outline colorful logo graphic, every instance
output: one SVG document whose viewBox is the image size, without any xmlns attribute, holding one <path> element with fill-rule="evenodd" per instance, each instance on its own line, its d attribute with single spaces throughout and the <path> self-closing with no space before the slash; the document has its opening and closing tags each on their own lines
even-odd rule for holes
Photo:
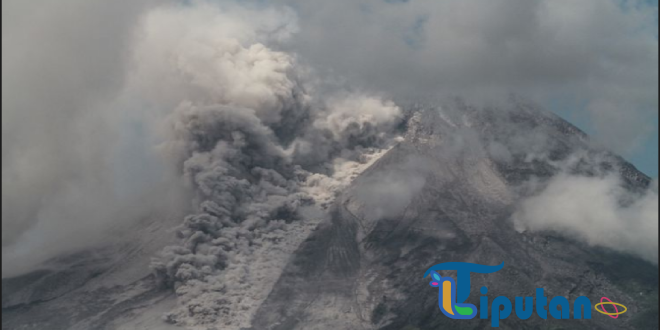
<svg viewBox="0 0 660 330">
<path fill-rule="evenodd" d="M 473 319 L 477 313 L 477 306 L 464 302 L 470 296 L 470 277 L 471 273 L 487 274 L 496 272 L 503 268 L 504 263 L 494 266 L 460 262 L 449 262 L 432 266 L 425 272 L 424 278 L 431 275 L 430 286 L 438 288 L 438 306 L 444 315 L 453 319 Z M 547 319 L 549 313 L 554 319 L 570 319 L 570 307 L 568 299 L 562 296 L 553 297 L 548 303 L 548 299 L 544 294 L 544 288 L 537 288 L 535 297 L 515 297 L 515 312 L 519 319 L 528 319 L 534 311 L 534 306 L 539 317 Z M 494 298 L 490 309 L 491 315 L 491 325 L 499 328 L 499 321 L 510 316 L 514 308 L 510 299 L 504 296 Z M 627 309 L 624 305 L 614 302 L 603 296 L 599 303 L 594 306 L 595 310 L 616 319 L 621 314 L 625 313 Z M 586 296 L 580 296 L 573 301 L 573 319 L 591 319 L 591 302 Z M 488 297 L 482 295 L 479 302 L 479 313 L 481 319 L 488 319 Z M 448 276 L 444 277 L 439 274 L 438 270 L 456 270 L 456 280 Z M 616 312 L 610 313 L 605 310 L 604 305 L 612 305 Z M 484 286 L 480 291 L 483 295 L 487 295 L 488 289 Z M 617 306 L 623 307 L 622 311 L 618 310 Z"/>
<path fill-rule="evenodd" d="M 594 309 L 599 312 L 603 314 L 607 315 L 614 319 L 618 318 L 619 315 L 624 313 L 627 311 L 627 307 L 621 304 L 612 302 L 611 300 L 605 297 L 602 297 L 599 303 L 594 306 Z M 614 307 L 615 311 L 615 313 L 609 313 L 605 311 L 604 307 L 600 307 L 603 309 L 601 310 L 597 307 L 602 306 L 606 304 L 615 306 Z M 623 307 L 624 309 L 623 311 L 619 312 L 617 306 L 616 308 L 617 305 Z M 609 302 L 603 302 L 603 300 L 607 300 Z"/>
<path fill-rule="evenodd" d="M 447 316 L 454 319 L 471 319 L 477 314 L 477 309 L 475 305 L 464 303 L 456 303 L 455 299 L 456 295 L 456 288 L 455 281 L 450 277 L 442 277 L 433 271 L 432 276 L 434 280 L 430 284 L 434 287 L 440 287 L 440 292 L 438 302 L 441 311 Z"/>
<path fill-rule="evenodd" d="M 488 266 L 479 264 L 460 262 L 450 262 L 434 265 L 425 272 L 424 277 L 431 273 L 434 280 L 429 285 L 440 288 L 438 302 L 440 309 L 446 316 L 456 319 L 472 319 L 478 311 L 474 305 L 463 303 L 469 297 L 471 288 L 470 284 L 471 280 L 470 274 L 474 272 L 484 274 L 492 273 L 498 271 L 503 267 L 504 263 L 497 266 Z M 457 270 L 457 276 L 458 284 L 450 277 L 442 277 L 436 271 L 439 270 Z"/>
</svg>

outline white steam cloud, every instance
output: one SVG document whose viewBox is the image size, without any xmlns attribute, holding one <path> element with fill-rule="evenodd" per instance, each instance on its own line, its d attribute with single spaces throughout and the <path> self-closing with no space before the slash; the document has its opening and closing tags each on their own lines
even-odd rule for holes
<svg viewBox="0 0 660 330">
<path fill-rule="evenodd" d="M 554 177 L 543 187 L 539 193 L 522 201 L 513 217 L 518 230 L 545 231 L 553 231 L 584 242 L 593 246 L 599 246 L 638 256 L 656 264 L 658 263 L 658 183 L 656 179 L 644 193 L 634 193 L 625 188 L 619 176 L 612 174 L 604 176 L 587 177 L 563 173 Z"/>
</svg>

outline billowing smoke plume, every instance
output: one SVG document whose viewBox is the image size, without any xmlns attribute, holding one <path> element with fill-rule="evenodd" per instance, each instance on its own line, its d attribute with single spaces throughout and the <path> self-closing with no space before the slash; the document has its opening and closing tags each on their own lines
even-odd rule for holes
<svg viewBox="0 0 660 330">
<path fill-rule="evenodd" d="M 143 218 L 178 213 L 185 208 L 177 176 L 170 172 L 151 146 L 153 142 L 139 117 L 135 114 L 136 103 L 123 95 L 127 69 L 125 58 L 131 47 L 132 35 L 141 15 L 151 7 L 150 2 L 140 0 L 122 4 L 104 1 L 70 0 L 56 3 L 45 1 L 10 1 L 3 1 L 2 45 L 2 233 L 3 277 L 31 270 L 40 263 L 53 257 L 85 247 L 116 241 L 117 232 Z"/>
<path fill-rule="evenodd" d="M 173 109 L 161 130 L 165 140 L 160 148 L 179 164 L 185 180 L 195 192 L 196 212 L 186 217 L 177 232 L 182 245 L 167 247 L 151 266 L 162 284 L 176 289 L 181 307 L 168 315 L 168 321 L 183 324 L 225 323 L 229 328 L 249 325 L 250 310 L 258 306 L 286 262 L 286 258 L 319 220 L 318 207 L 328 200 L 327 193 L 340 188 L 347 171 L 368 160 L 369 156 L 392 143 L 395 131 L 402 118 L 401 110 L 392 102 L 361 93 L 338 91 L 331 94 L 317 93 L 308 69 L 298 63 L 295 56 L 269 48 L 266 44 L 283 42 L 295 28 L 295 21 L 285 12 L 267 10 L 254 12 L 248 19 L 239 7 L 220 8 L 205 3 L 186 8 L 164 7 L 153 11 L 143 20 L 143 31 L 136 52 L 135 86 L 154 98 L 151 102 Z M 153 53 L 169 55 L 155 60 L 151 59 Z"/>
</svg>

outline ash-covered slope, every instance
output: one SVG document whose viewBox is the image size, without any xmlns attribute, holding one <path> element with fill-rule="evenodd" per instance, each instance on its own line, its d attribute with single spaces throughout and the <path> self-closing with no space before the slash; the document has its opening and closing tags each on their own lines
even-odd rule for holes
<svg viewBox="0 0 660 330">
<path fill-rule="evenodd" d="M 467 302 L 478 305 L 478 287 L 488 285 L 488 296 L 532 296 L 536 287 L 543 287 L 550 298 L 561 294 L 570 300 L 583 294 L 594 301 L 605 296 L 628 307 L 628 313 L 616 320 L 594 312 L 592 321 L 540 319 L 536 314 L 524 322 L 513 315 L 501 322 L 501 328 L 592 328 L 657 329 L 658 266 L 631 255 L 604 248 L 593 247 L 555 232 L 522 230 L 512 221 L 520 202 L 557 175 L 568 172 L 583 176 L 597 177 L 616 172 L 630 192 L 641 192 L 648 188 L 650 179 L 619 157 L 591 146 L 584 133 L 561 119 L 517 102 L 508 109 L 476 109 L 456 103 L 442 109 L 408 106 L 409 119 L 405 139 L 363 170 L 329 207 L 326 220 L 314 220 L 302 212 L 299 235 L 277 235 L 278 244 L 246 245 L 255 251 L 252 258 L 234 258 L 232 266 L 217 271 L 240 270 L 241 276 L 225 276 L 226 282 L 189 280 L 204 299 L 186 301 L 176 290 L 186 286 L 163 287 L 148 267 L 150 259 L 166 246 L 177 242 L 171 228 L 180 223 L 180 217 L 146 220 L 110 248 L 56 260 L 49 269 L 3 280 L 3 329 L 175 329 L 187 326 L 191 329 L 234 329 L 248 323 L 252 329 L 393 329 L 488 328 L 490 320 L 455 321 L 444 316 L 437 308 L 437 289 L 431 288 L 421 274 L 431 265 L 452 260 L 494 265 L 504 262 L 505 268 L 494 274 L 472 276 L 472 293 Z M 167 316 L 173 310 L 188 323 L 175 325 Z M 332 196 L 331 192 L 313 191 L 313 195 Z M 324 206 L 317 202 L 319 219 Z M 272 280 L 265 284 L 252 279 Z M 224 289 L 215 291 L 214 283 Z M 320 190 L 324 185 L 310 186 Z"/>
<path fill-rule="evenodd" d="M 116 235 L 114 243 L 56 258 L 44 264 L 40 270 L 2 280 L 2 329 L 40 329 L 49 330 L 72 329 L 84 330 L 92 329 L 179 329 L 162 321 L 162 315 L 176 305 L 175 295 L 171 291 L 159 289 L 149 266 L 150 259 L 167 244 L 171 244 L 176 240 L 170 229 L 180 220 L 180 214 L 146 219 L 119 234 L 110 231 L 107 235 Z"/>
<path fill-rule="evenodd" d="M 459 104 L 453 112 L 431 109 L 416 113 L 410 121 L 407 137 L 360 176 L 337 199 L 329 218 L 301 245 L 270 294 L 257 312 L 251 329 L 398 329 L 475 329 L 489 327 L 490 320 L 453 320 L 442 315 L 437 305 L 437 290 L 421 277 L 429 266 L 443 262 L 458 261 L 494 265 L 504 262 L 505 268 L 493 274 L 472 274 L 472 292 L 467 302 L 479 306 L 478 288 L 486 284 L 491 303 L 496 296 L 533 296 L 536 288 L 545 288 L 547 297 L 564 296 L 571 302 L 578 296 L 587 296 L 595 303 L 603 296 L 628 306 L 628 314 L 615 320 L 593 311 L 591 320 L 543 320 L 535 312 L 529 320 L 521 320 L 514 314 L 500 323 L 501 328 L 606 329 L 657 329 L 658 266 L 629 255 L 604 248 L 592 247 L 550 231 L 531 232 L 517 229 L 512 219 L 517 204 L 530 193 L 530 179 L 542 183 L 563 171 L 584 177 L 616 173 L 629 191 L 644 191 L 650 179 L 617 156 L 590 146 L 585 134 L 562 119 L 517 102 L 511 109 L 476 110 Z"/>
</svg>

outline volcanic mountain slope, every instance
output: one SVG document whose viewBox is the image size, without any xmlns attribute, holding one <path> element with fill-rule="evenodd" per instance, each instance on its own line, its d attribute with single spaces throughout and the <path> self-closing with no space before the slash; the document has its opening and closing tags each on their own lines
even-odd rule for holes
<svg viewBox="0 0 660 330">
<path fill-rule="evenodd" d="M 590 147 L 585 134 L 564 120 L 517 102 L 511 110 L 477 110 L 459 104 L 456 112 L 429 110 L 416 113 L 411 120 L 406 138 L 359 176 L 337 199 L 329 218 L 301 245 L 267 299 L 256 313 L 252 329 L 397 329 L 475 329 L 489 327 L 490 320 L 453 320 L 443 316 L 437 306 L 438 292 L 422 276 L 431 265 L 452 261 L 497 265 L 504 262 L 504 269 L 492 274 L 472 274 L 472 293 L 466 302 L 479 306 L 479 288 L 486 284 L 490 301 L 497 296 L 533 296 L 536 288 L 545 288 L 546 297 L 564 296 L 571 302 L 578 296 L 588 296 L 594 305 L 603 296 L 628 306 L 628 315 L 615 321 L 608 316 L 593 312 L 591 320 L 576 320 L 572 318 L 567 320 L 541 319 L 535 312 L 530 319 L 520 320 L 514 313 L 499 324 L 503 329 L 657 329 L 658 266 L 633 257 L 606 249 L 591 247 L 551 232 L 533 233 L 517 230 L 511 220 L 517 201 L 525 196 L 524 183 L 533 178 L 542 182 L 564 170 L 557 165 L 566 163 L 577 154 L 583 156 L 568 169 L 575 174 L 589 176 L 616 171 L 629 190 L 644 190 L 649 184 L 649 178 L 615 155 Z M 442 275 L 456 277 L 455 271 L 445 271 Z"/>
<path fill-rule="evenodd" d="M 452 320 L 442 315 L 437 306 L 437 290 L 421 277 L 429 266 L 450 260 L 496 265 L 504 261 L 505 268 L 493 274 L 472 274 L 472 292 L 467 301 L 478 306 L 478 288 L 486 284 L 491 302 L 495 296 L 532 296 L 538 286 L 546 289 L 546 297 L 565 296 L 571 301 L 583 294 L 594 302 L 604 296 L 627 306 L 629 311 L 616 321 L 593 311 L 591 320 L 541 320 L 535 313 L 529 320 L 519 320 L 514 314 L 500 323 L 501 328 L 657 329 L 658 266 L 628 255 L 586 245 L 551 232 L 534 233 L 517 229 L 511 219 L 517 205 L 529 192 L 528 183 L 535 180 L 542 182 L 566 170 L 591 177 L 606 172 L 618 172 L 629 191 L 642 191 L 649 186 L 649 178 L 615 155 L 593 148 L 584 133 L 561 119 L 518 102 L 509 109 L 479 110 L 457 103 L 445 108 L 410 106 L 406 138 L 381 157 L 345 188 L 328 209 L 329 215 L 295 251 L 278 280 L 252 316 L 252 329 L 393 329 L 484 328 L 491 320 Z M 151 219 L 136 226 L 132 232 L 110 248 L 58 259 L 47 269 L 3 280 L 3 329 L 173 329 L 180 328 L 164 321 L 163 315 L 177 306 L 177 298 L 170 288 L 159 287 L 148 266 L 150 258 L 165 246 L 176 241 L 170 228 L 181 222 L 178 215 L 166 221 Z M 223 325 L 201 324 L 193 329 L 225 329 L 230 320 L 222 320 Z"/>
<path fill-rule="evenodd" d="M 46 330 L 75 329 L 180 329 L 162 322 L 162 315 L 176 305 L 175 295 L 170 291 L 159 289 L 149 266 L 150 259 L 165 245 L 175 242 L 175 237 L 170 229 L 179 221 L 181 214 L 146 219 L 119 234 L 111 232 L 107 235 L 116 235 L 115 241 L 101 248 L 90 249 L 51 260 L 42 265 L 42 269 L 14 277 L 2 279 L 2 329 L 42 329 Z"/>
</svg>

